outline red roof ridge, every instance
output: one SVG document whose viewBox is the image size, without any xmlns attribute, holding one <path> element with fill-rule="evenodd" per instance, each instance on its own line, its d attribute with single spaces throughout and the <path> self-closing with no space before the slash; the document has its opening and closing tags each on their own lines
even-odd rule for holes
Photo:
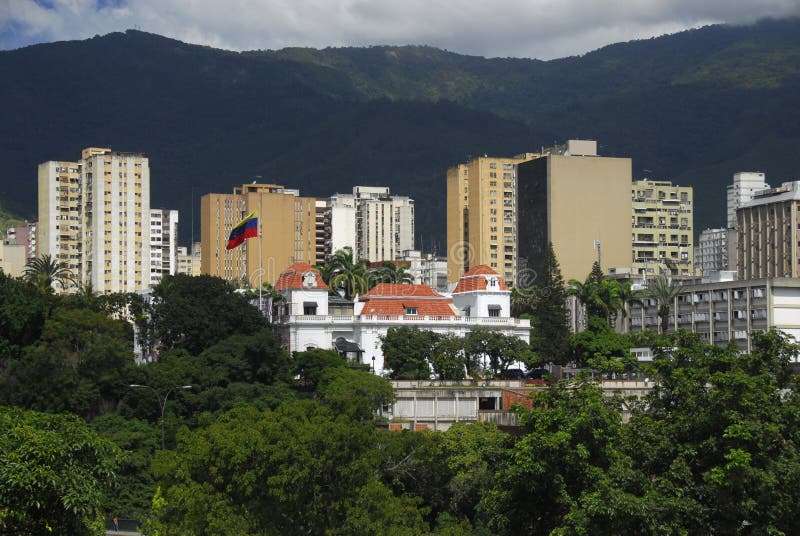
<svg viewBox="0 0 800 536">
<path fill-rule="evenodd" d="M 284 270 L 279 276 L 274 288 L 279 291 L 289 289 L 297 289 L 308 288 L 303 285 L 304 274 L 311 273 L 315 274 L 316 284 L 315 289 L 329 289 L 318 270 L 306 262 L 295 262 Z"/>
</svg>

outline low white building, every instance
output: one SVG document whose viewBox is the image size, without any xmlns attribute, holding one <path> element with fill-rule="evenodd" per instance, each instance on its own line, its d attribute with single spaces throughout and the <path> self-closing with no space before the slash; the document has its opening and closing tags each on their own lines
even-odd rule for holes
<svg viewBox="0 0 800 536">
<path fill-rule="evenodd" d="M 751 333 L 758 331 L 764 331 L 775 328 L 800 339 L 800 278 L 768 278 L 683 285 L 670 308 L 668 331 L 682 329 L 699 334 L 703 342 L 726 347 L 732 340 L 742 350 L 748 352 L 752 349 Z M 630 332 L 645 330 L 659 331 L 658 303 L 652 298 L 645 298 L 631 304 L 631 309 L 626 319 Z"/>
<path fill-rule="evenodd" d="M 414 327 L 442 334 L 452 334 L 463 337 L 476 327 L 483 327 L 528 341 L 530 332 L 530 320 L 510 318 L 510 292 L 496 272 L 485 266 L 476 266 L 463 276 L 451 296 L 437 293 L 425 284 L 379 284 L 354 302 L 351 310 L 338 306 L 329 308 L 329 289 L 316 269 L 305 263 L 295 263 L 281 274 L 274 288 L 285 297 L 284 311 L 276 320 L 281 338 L 290 351 L 304 351 L 310 349 L 332 349 L 350 342 L 358 346 L 358 351 L 350 343 L 348 351 L 354 355 L 360 355 L 360 361 L 373 367 L 374 372 L 381 375 L 384 370 L 384 359 L 381 339 L 391 327 Z"/>
</svg>

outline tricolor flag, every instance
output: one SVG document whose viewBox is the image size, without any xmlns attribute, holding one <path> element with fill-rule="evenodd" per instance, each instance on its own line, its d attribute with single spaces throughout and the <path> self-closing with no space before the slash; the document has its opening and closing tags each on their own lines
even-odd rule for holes
<svg viewBox="0 0 800 536">
<path fill-rule="evenodd" d="M 258 236 L 258 216 L 257 211 L 254 211 L 245 218 L 232 229 L 226 248 L 228 250 L 232 249 L 242 244 L 245 239 Z"/>
</svg>

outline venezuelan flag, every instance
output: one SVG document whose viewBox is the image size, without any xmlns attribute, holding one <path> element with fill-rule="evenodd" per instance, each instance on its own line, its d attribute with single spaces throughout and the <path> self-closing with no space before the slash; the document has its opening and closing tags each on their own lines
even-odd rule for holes
<svg viewBox="0 0 800 536">
<path fill-rule="evenodd" d="M 232 229 L 226 248 L 228 250 L 232 249 L 242 244 L 245 239 L 258 236 L 258 216 L 257 211 L 253 211 Z"/>
</svg>

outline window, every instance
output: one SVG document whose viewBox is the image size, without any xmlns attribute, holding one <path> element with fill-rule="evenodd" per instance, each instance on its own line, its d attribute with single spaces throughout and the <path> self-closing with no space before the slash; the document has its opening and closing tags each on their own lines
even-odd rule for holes
<svg viewBox="0 0 800 536">
<path fill-rule="evenodd" d="M 304 302 L 303 311 L 304 309 L 304 315 L 316 315 L 317 313 L 317 304 L 314 302 Z"/>
<path fill-rule="evenodd" d="M 405 314 L 408 315 L 418 315 L 418 308 L 416 307 L 405 307 Z"/>
<path fill-rule="evenodd" d="M 489 317 L 500 317 L 501 309 L 502 308 L 498 305 L 490 305 L 488 309 L 488 313 Z"/>
</svg>

